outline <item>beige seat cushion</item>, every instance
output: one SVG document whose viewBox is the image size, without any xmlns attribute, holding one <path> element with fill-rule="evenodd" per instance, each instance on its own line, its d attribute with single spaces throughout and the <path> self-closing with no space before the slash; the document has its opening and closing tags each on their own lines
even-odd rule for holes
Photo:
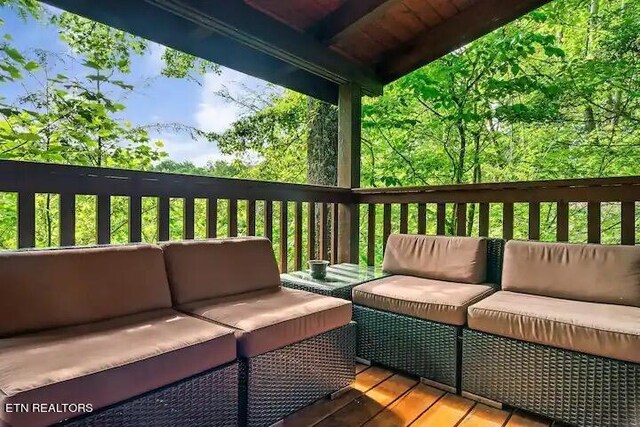
<svg viewBox="0 0 640 427">
<path fill-rule="evenodd" d="M 626 305 L 640 307 L 640 246 L 627 246 L 509 241 L 505 248 L 503 277 L 502 282 L 504 290 L 584 301 Z"/>
<path fill-rule="evenodd" d="M 232 330 L 168 309 L 155 311 L 86 325 L 76 326 L 0 340 L 0 408 L 6 404 L 35 403 L 90 403 L 97 409 L 188 377 L 234 360 L 236 355 L 235 339 Z M 0 413 L 0 418 L 10 425 L 29 426 L 48 425 L 72 415 L 67 413 Z"/>
<path fill-rule="evenodd" d="M 466 321 L 467 306 L 491 294 L 493 290 L 492 286 L 450 282 L 407 276 L 396 275 L 383 278 L 360 285 L 353 289 L 353 303 L 381 310 L 428 320 L 455 325 L 464 325 Z"/>
<path fill-rule="evenodd" d="M 156 309 L 172 307 L 161 248 L 149 245 L 128 245 L 91 248 L 52 250 L 39 250 L 19 252 L 0 252 L 0 336 L 82 324 Z"/>
<path fill-rule="evenodd" d="M 485 238 L 434 236 L 394 234 L 388 238 L 383 261 L 383 270 L 394 274 L 416 276 L 425 278 L 455 282 L 468 283 L 483 283 L 486 279 L 487 243 Z"/>
<path fill-rule="evenodd" d="M 250 357 L 289 345 L 350 323 L 352 312 L 349 301 L 286 288 L 275 288 L 224 298 L 188 304 L 179 308 L 184 311 L 236 329 L 236 335 L 238 342 L 238 352 L 240 356 Z"/>
<path fill-rule="evenodd" d="M 274 288 L 280 285 L 279 271 L 271 243 L 268 239 L 257 237 L 246 237 L 244 238 L 218 239 L 195 241 L 170 242 L 162 244 L 164 252 L 174 305 L 180 305 L 197 301 L 237 294 L 268 288 Z"/>
<path fill-rule="evenodd" d="M 469 307 L 468 322 L 470 328 L 494 334 L 540 344 L 632 362 L 640 363 L 640 308 L 616 305 L 576 301 L 502 291 L 494 294 Z"/>
</svg>

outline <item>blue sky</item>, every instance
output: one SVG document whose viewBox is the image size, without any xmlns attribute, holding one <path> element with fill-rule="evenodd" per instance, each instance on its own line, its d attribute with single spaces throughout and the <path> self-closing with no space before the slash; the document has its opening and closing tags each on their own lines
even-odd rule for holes
<svg viewBox="0 0 640 427">
<path fill-rule="evenodd" d="M 135 92 L 126 99 L 120 101 L 127 105 L 122 117 L 136 125 L 177 122 L 197 127 L 203 130 L 221 132 L 228 128 L 242 113 L 240 107 L 216 95 L 215 92 L 225 88 L 233 95 L 241 95 L 247 89 L 258 92 L 267 90 L 267 83 L 224 67 L 220 75 L 209 73 L 201 77 L 200 84 L 184 79 L 174 79 L 161 76 L 163 46 L 153 43 L 145 55 L 132 57 L 132 73 L 123 79 L 135 86 Z M 65 56 L 69 55 L 74 56 L 65 43 L 59 39 L 56 27 L 50 24 L 30 20 L 26 22 L 11 10 L 0 8 L 5 25 L 0 29 L 0 34 L 9 33 L 13 38 L 14 46 L 27 56 L 33 56 L 34 49 L 41 49 Z M 172 160 L 189 160 L 198 165 L 204 165 L 207 161 L 224 158 L 214 143 L 203 141 L 193 141 L 189 136 L 165 132 L 152 132 L 150 136 L 164 141 L 166 150 Z M 1 95 L 10 100 L 25 93 L 36 84 L 35 79 L 27 78 L 13 84 L 3 84 Z M 74 72 L 83 72 L 80 66 L 65 70 L 66 75 L 73 76 Z M 57 12 L 54 8 L 47 7 L 48 11 Z"/>
</svg>

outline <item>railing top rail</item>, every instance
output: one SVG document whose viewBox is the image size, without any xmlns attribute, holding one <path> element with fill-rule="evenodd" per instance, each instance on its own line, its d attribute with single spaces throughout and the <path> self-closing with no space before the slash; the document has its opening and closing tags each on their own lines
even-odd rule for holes
<svg viewBox="0 0 640 427">
<path fill-rule="evenodd" d="M 261 200 L 311 201 L 349 203 L 355 198 L 349 189 L 336 187 L 228 178 L 222 178 L 155 172 L 149 172 L 120 169 L 64 165 L 4 160 L 0 160 L 0 191 L 9 192 L 64 193 L 97 195 L 101 194 L 119 196 L 155 196 L 203 198 L 210 197 Z"/>
<path fill-rule="evenodd" d="M 375 188 L 359 188 L 352 190 L 358 194 L 378 194 L 401 193 L 424 192 L 453 191 L 462 191 L 495 190 L 495 191 L 516 189 L 565 188 L 614 186 L 631 185 L 640 185 L 640 176 L 630 176 L 626 177 L 588 178 L 557 180 L 523 181 L 467 184 L 424 186 L 395 187 Z"/>
<path fill-rule="evenodd" d="M 487 203 L 514 202 L 551 202 L 555 201 L 578 202 L 613 202 L 636 201 L 640 200 L 640 177 L 636 176 L 628 177 L 595 178 L 539 181 L 509 182 L 413 187 L 379 188 L 361 188 L 353 190 L 359 203 L 412 203 L 417 202 L 428 203 L 468 203 L 483 202 Z"/>
</svg>

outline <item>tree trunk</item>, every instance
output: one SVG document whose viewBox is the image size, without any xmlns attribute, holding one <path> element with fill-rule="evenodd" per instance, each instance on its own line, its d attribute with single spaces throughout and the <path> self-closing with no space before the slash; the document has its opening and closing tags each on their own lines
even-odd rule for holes
<svg viewBox="0 0 640 427">
<path fill-rule="evenodd" d="M 308 122 L 307 151 L 307 164 L 308 168 L 307 177 L 308 184 L 327 185 L 333 186 L 337 185 L 337 156 L 338 134 L 338 121 L 337 108 L 327 103 L 309 97 L 307 102 Z"/>
<path fill-rule="evenodd" d="M 307 103 L 308 130 L 307 135 L 307 182 L 311 184 L 337 186 L 337 160 L 338 138 L 338 112 L 336 107 L 322 101 L 309 97 Z M 331 222 L 328 217 L 325 228 L 327 232 L 327 239 L 332 235 Z M 315 221 L 316 231 L 320 229 L 320 212 L 317 208 Z M 318 251 L 320 235 L 316 232 L 316 242 L 315 246 Z M 314 256 L 318 259 L 318 253 Z"/>
</svg>

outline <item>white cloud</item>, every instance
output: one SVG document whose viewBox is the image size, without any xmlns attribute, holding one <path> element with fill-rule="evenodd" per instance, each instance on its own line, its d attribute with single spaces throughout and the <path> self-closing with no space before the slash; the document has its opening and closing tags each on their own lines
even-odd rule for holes
<svg viewBox="0 0 640 427">
<path fill-rule="evenodd" d="M 240 116 L 241 110 L 239 106 L 219 96 L 217 93 L 222 90 L 228 90 L 231 92 L 234 86 L 249 78 L 246 75 L 227 68 L 223 68 L 221 74 L 210 73 L 204 74 L 201 96 L 201 100 L 197 107 L 194 118 L 196 123 L 199 128 L 205 131 L 221 133 L 228 129 Z"/>
<path fill-rule="evenodd" d="M 146 57 L 146 63 L 150 71 L 155 74 L 160 74 L 164 64 L 162 57 L 167 47 L 154 42 L 149 42 L 148 53 Z"/>
<path fill-rule="evenodd" d="M 164 143 L 164 149 L 169 155 L 170 159 L 178 162 L 187 160 L 198 166 L 204 166 L 208 161 L 223 160 L 228 160 L 231 158 L 222 154 L 215 143 L 204 141 L 194 141 L 187 136 L 183 136 L 171 134 L 160 134 L 152 136 L 153 139 L 161 139 Z"/>
</svg>

